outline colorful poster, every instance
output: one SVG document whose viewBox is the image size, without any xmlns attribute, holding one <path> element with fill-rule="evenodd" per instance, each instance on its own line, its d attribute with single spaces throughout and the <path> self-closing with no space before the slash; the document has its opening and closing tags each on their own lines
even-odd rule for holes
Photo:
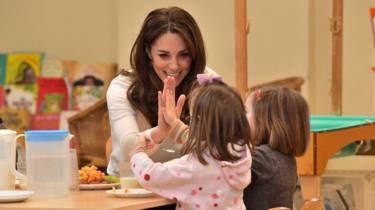
<svg viewBox="0 0 375 210">
<path fill-rule="evenodd" d="M 110 82 L 115 76 L 117 72 L 117 68 L 116 64 L 112 63 L 83 63 L 76 61 L 64 61 L 63 64 L 68 80 L 72 86 L 81 86 L 88 85 L 103 86 L 105 92 Z"/>
<path fill-rule="evenodd" d="M 57 130 L 59 129 L 60 115 L 61 114 L 34 114 L 33 116 L 32 114 L 31 129 L 34 130 Z"/>
<path fill-rule="evenodd" d="M 2 53 L 0 53 L 0 85 L 4 85 L 5 84 L 6 74 L 7 59 L 7 55 Z"/>
<path fill-rule="evenodd" d="M 85 109 L 94 104 L 98 101 L 105 96 L 104 93 L 103 86 L 94 86 L 86 85 L 84 86 L 77 86 L 73 87 L 72 102 L 73 100 L 73 110 L 77 110 L 77 111 Z"/>
<path fill-rule="evenodd" d="M 4 107 L 5 99 L 5 94 L 3 86 L 0 86 L 0 109 Z"/>
<path fill-rule="evenodd" d="M 11 53 L 7 55 L 7 60 L 6 79 L 5 84 L 35 84 L 37 77 L 39 77 L 41 72 L 41 68 L 42 54 L 40 53 Z"/>
<path fill-rule="evenodd" d="M 4 109 L 0 109 L 0 118 L 2 118 L 5 123 L 6 128 L 22 133 L 26 130 L 30 129 L 31 119 L 31 114 L 28 110 L 24 108 L 16 109 L 6 108 L 2 108 Z"/>
<path fill-rule="evenodd" d="M 38 88 L 37 109 L 37 113 L 51 114 L 58 113 L 64 110 L 68 110 L 68 101 L 69 99 L 67 86 L 63 78 L 47 78 L 41 77 L 37 79 Z"/>
<path fill-rule="evenodd" d="M 32 114 L 36 112 L 37 87 L 36 83 L 35 85 L 5 85 L 4 88 L 4 95 L 5 93 L 4 102 L 4 107 L 7 108 L 16 109 L 14 110 L 20 109 L 24 109 L 28 110 Z"/>
<path fill-rule="evenodd" d="M 44 77 L 63 77 L 64 75 L 63 61 L 55 59 L 43 59 L 42 65 L 41 76 Z"/>
<path fill-rule="evenodd" d="M 115 64 L 111 63 L 103 64 L 92 64 L 82 63 L 74 61 L 64 61 L 64 68 L 72 91 L 71 106 L 73 110 L 82 110 L 92 105 L 105 96 L 107 88 L 110 82 L 115 76 L 117 72 L 117 68 Z"/>
</svg>

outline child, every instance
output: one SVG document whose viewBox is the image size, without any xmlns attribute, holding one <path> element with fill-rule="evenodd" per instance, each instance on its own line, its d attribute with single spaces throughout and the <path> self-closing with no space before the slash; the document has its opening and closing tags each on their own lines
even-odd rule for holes
<svg viewBox="0 0 375 210">
<path fill-rule="evenodd" d="M 189 128 L 177 117 L 178 113 L 175 103 L 173 88 L 163 90 L 163 97 L 159 92 L 159 100 L 164 102 L 158 105 L 162 110 L 163 119 L 170 127 L 169 137 L 178 143 L 183 144 L 183 156 L 165 163 L 155 163 L 144 153 L 147 143 L 139 144 L 131 160 L 132 169 L 137 179 L 143 187 L 169 199 L 173 199 L 177 201 L 176 209 L 246 209 L 243 200 L 243 190 L 250 183 L 251 175 L 250 170 L 251 164 L 250 143 L 250 128 L 246 116 L 246 112 L 242 100 L 236 91 L 222 82 L 221 78 L 204 75 L 199 75 L 199 86 L 192 93 L 190 99 L 191 121 Z M 165 86 L 174 87 L 174 78 L 169 77 L 164 81 Z"/>
<path fill-rule="evenodd" d="M 244 196 L 245 205 L 247 209 L 256 210 L 263 210 L 280 206 L 287 207 L 292 209 L 293 205 L 293 195 L 296 189 L 297 179 L 297 173 L 295 156 L 300 156 L 305 152 L 309 136 L 310 127 L 309 124 L 309 112 L 308 105 L 304 98 L 297 92 L 287 87 L 263 87 L 253 92 L 246 101 L 247 115 L 251 129 L 251 135 L 252 143 L 255 147 L 255 152 L 252 158 L 253 162 L 251 171 L 252 175 L 251 184 L 245 189 Z"/>
</svg>

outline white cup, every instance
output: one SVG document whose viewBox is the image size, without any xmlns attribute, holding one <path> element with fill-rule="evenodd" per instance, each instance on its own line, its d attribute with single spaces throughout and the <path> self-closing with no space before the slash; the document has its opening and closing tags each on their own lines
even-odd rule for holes
<svg viewBox="0 0 375 210">
<path fill-rule="evenodd" d="M 0 161 L 0 190 L 14 190 L 15 188 L 15 177 L 10 168 L 11 167 L 9 163 L 7 161 L 1 160 Z"/>
<path fill-rule="evenodd" d="M 20 178 L 24 178 L 26 176 L 24 176 L 17 171 L 16 170 L 16 161 L 15 163 L 16 155 L 16 142 L 18 138 L 22 136 L 23 135 L 17 135 L 16 131 L 5 129 L 1 129 L 0 132 L 0 190 L 14 190 L 15 188 L 15 179 L 16 175 L 20 177 Z"/>
<path fill-rule="evenodd" d="M 124 163 L 120 163 L 119 169 L 120 173 L 120 181 L 121 187 L 122 189 L 133 188 L 142 188 L 142 187 L 136 179 L 130 167 L 132 167 L 131 166 L 129 162 L 122 162 Z"/>
</svg>

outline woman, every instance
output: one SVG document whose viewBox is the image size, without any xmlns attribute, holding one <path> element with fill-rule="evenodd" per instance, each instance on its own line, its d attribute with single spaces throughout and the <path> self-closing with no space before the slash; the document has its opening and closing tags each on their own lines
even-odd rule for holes
<svg viewBox="0 0 375 210">
<path fill-rule="evenodd" d="M 180 146 L 167 139 L 161 140 L 166 131 L 165 127 L 158 125 L 158 91 L 163 90 L 163 80 L 170 76 L 174 77 L 176 82 L 176 96 L 188 95 L 197 75 L 201 73 L 216 74 L 206 67 L 206 57 L 203 39 L 198 26 L 193 17 L 183 9 L 176 7 L 155 9 L 147 15 L 139 34 L 132 48 L 130 58 L 131 70 L 121 72 L 111 83 L 107 92 L 107 101 L 111 126 L 112 150 L 107 172 L 112 175 L 119 175 L 119 163 L 129 161 L 129 153 L 140 133 L 144 133 L 147 138 L 156 142 L 162 142 L 150 157 L 155 161 L 163 162 L 178 157 L 180 153 Z M 188 124 L 189 109 L 185 104 L 181 111 L 181 120 Z M 184 99 L 180 98 L 177 103 L 183 105 Z"/>
</svg>

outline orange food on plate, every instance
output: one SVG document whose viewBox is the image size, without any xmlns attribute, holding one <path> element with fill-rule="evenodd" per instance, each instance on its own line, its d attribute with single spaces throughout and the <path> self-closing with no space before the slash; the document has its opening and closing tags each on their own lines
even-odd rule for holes
<svg viewBox="0 0 375 210">
<path fill-rule="evenodd" d="M 106 183 L 105 176 L 105 174 L 99 170 L 98 169 L 96 166 L 92 165 L 90 166 L 86 166 L 82 167 L 79 171 L 79 176 L 80 184 L 83 184 Z"/>
</svg>

